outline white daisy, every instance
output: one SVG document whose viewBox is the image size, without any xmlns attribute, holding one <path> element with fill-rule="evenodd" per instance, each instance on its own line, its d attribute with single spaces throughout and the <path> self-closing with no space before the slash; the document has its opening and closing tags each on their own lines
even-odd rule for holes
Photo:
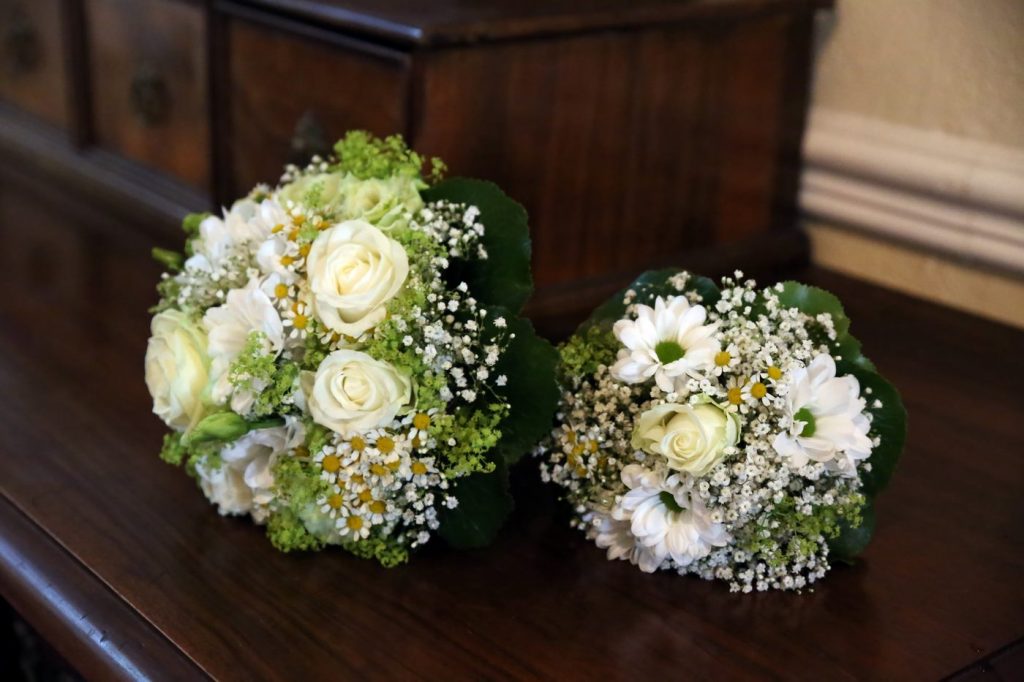
<svg viewBox="0 0 1024 682">
<path fill-rule="evenodd" d="M 864 413 L 865 401 L 860 395 L 859 381 L 853 376 L 837 377 L 834 359 L 825 353 L 815 357 L 809 366 L 792 371 L 789 376 L 784 412 L 788 426 L 787 430 L 777 435 L 773 442 L 774 449 L 789 461 L 791 468 L 800 469 L 811 461 L 823 463 L 827 469 L 852 477 L 856 475 L 856 464 L 871 454 L 872 443 L 868 435 L 870 423 Z"/>
<path fill-rule="evenodd" d="M 614 520 L 630 522 L 630 531 L 635 538 L 635 542 L 649 553 L 638 556 L 638 564 L 644 572 L 653 572 L 670 558 L 681 568 L 708 555 L 714 547 L 725 547 L 731 539 L 724 525 L 712 521 L 698 495 L 692 494 L 688 485 L 681 484 L 680 478 L 674 474 L 666 478 L 663 473 L 648 470 L 636 463 L 623 468 L 621 475 L 623 483 L 630 489 L 613 508 L 611 515 Z"/>
<path fill-rule="evenodd" d="M 623 319 L 615 323 L 613 331 L 625 348 L 619 351 L 618 360 L 610 370 L 614 377 L 628 384 L 642 383 L 653 377 L 659 387 L 666 392 L 683 392 L 688 378 L 699 379 L 714 368 L 716 355 L 720 350 L 720 344 L 715 335 L 717 324 L 705 325 L 707 311 L 703 306 L 693 305 L 683 296 L 656 299 L 654 307 L 638 304 L 636 319 Z"/>
</svg>

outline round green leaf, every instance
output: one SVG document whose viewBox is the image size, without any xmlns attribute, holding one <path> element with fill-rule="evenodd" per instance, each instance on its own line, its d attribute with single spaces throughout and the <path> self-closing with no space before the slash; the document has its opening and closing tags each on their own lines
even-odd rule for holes
<svg viewBox="0 0 1024 682">
<path fill-rule="evenodd" d="M 491 376 L 506 375 L 507 385 L 496 389 L 510 404 L 510 414 L 501 422 L 502 437 L 496 449 L 501 458 L 509 464 L 515 463 L 539 441 L 550 429 L 560 396 L 555 377 L 558 358 L 557 352 L 549 343 L 538 336 L 529 320 L 505 316 L 509 332 L 514 335 Z M 489 312 L 488 319 L 492 320 L 503 313 L 498 309 Z"/>
<path fill-rule="evenodd" d="M 793 281 L 783 282 L 783 291 L 778 294 L 780 302 L 784 307 L 795 308 L 813 317 L 821 313 L 829 313 L 833 320 L 837 338 L 841 338 L 847 334 L 850 324 L 850 320 L 846 315 L 841 303 L 835 295 L 823 289 Z"/>
<path fill-rule="evenodd" d="M 681 272 L 681 268 L 666 268 L 644 272 L 629 285 L 618 292 L 597 308 L 581 326 L 577 333 L 584 332 L 590 328 L 597 326 L 610 329 L 614 322 L 625 317 L 626 305 L 623 301 L 626 292 L 632 289 L 637 292 L 636 302 L 651 305 L 658 296 L 676 296 L 682 293 L 694 292 L 699 294 L 705 307 L 713 306 L 720 299 L 720 292 L 714 282 L 706 277 L 692 275 L 681 293 L 669 283 L 669 279 Z"/>
<path fill-rule="evenodd" d="M 834 561 L 850 564 L 866 547 L 870 541 L 875 527 L 875 516 L 873 504 L 869 502 L 861 509 L 862 521 L 856 528 L 842 522 L 839 536 L 829 540 L 830 558 Z"/>
<path fill-rule="evenodd" d="M 531 249 L 526 210 L 510 198 L 492 182 L 461 178 L 452 178 L 439 183 L 420 193 L 425 202 L 442 200 L 476 206 L 480 211 L 480 221 L 485 229 L 482 241 L 488 253 L 488 259 L 453 263 L 452 274 L 468 282 L 474 296 L 486 305 L 502 306 L 515 313 L 519 312 L 531 294 L 533 285 L 530 267 Z"/>
<path fill-rule="evenodd" d="M 902 453 L 905 443 L 907 414 L 898 391 L 888 382 L 876 373 L 850 361 L 842 361 L 836 364 L 839 375 L 851 375 L 857 378 L 861 389 L 861 394 L 866 400 L 866 411 L 872 415 L 871 436 L 880 438 L 879 445 L 874 448 L 868 461 L 871 465 L 871 471 L 862 471 L 861 476 L 864 494 L 871 498 L 878 494 L 888 483 Z M 881 404 L 876 407 L 876 401 Z"/>
<path fill-rule="evenodd" d="M 486 474 L 478 473 L 459 479 L 455 482 L 452 493 L 458 501 L 456 509 L 443 509 L 439 515 L 439 535 L 455 548 L 464 549 L 483 547 L 491 543 L 514 506 L 509 490 L 508 472 L 504 462 L 499 460 L 494 471 Z"/>
</svg>

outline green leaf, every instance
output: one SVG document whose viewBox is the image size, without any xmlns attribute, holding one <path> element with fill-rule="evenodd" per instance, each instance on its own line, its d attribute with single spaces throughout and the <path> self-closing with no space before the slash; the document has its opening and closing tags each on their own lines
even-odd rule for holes
<svg viewBox="0 0 1024 682">
<path fill-rule="evenodd" d="M 519 312 L 531 294 L 533 286 L 530 266 L 531 248 L 526 211 L 522 206 L 503 193 L 495 184 L 485 181 L 461 178 L 452 178 L 439 183 L 421 193 L 424 202 L 443 200 L 477 206 L 481 212 L 480 221 L 486 229 L 482 241 L 488 253 L 488 259 L 483 261 L 472 260 L 453 264 L 453 274 L 460 277 L 468 283 L 474 296 L 485 305 L 505 307 L 514 313 Z"/>
<path fill-rule="evenodd" d="M 853 563 L 854 559 L 865 549 L 872 537 L 875 526 L 875 516 L 873 504 L 868 501 L 861 510 L 862 521 L 858 527 L 852 527 L 844 521 L 840 522 L 841 527 L 839 536 L 829 540 L 830 559 L 849 564 Z"/>
<path fill-rule="evenodd" d="M 509 490 L 508 472 L 505 463 L 499 460 L 494 471 L 486 474 L 478 473 L 459 479 L 455 482 L 452 494 L 459 500 L 456 509 L 443 509 L 439 515 L 439 535 L 455 548 L 466 549 L 483 547 L 491 543 L 514 506 Z"/>
<path fill-rule="evenodd" d="M 186 215 L 182 222 L 182 228 L 185 233 L 190 236 L 197 235 L 199 231 L 199 227 L 200 223 L 212 214 L 206 212 L 201 213 L 193 213 Z"/>
<path fill-rule="evenodd" d="M 714 282 L 706 277 L 691 275 L 682 292 L 669 283 L 669 279 L 683 271 L 681 268 L 672 267 L 656 270 L 646 271 L 596 309 L 580 327 L 577 333 L 584 332 L 593 327 L 610 329 L 614 322 L 625 317 L 626 305 L 623 301 L 626 292 L 631 289 L 637 291 L 636 302 L 651 305 L 658 296 L 677 296 L 681 293 L 695 292 L 699 294 L 705 307 L 713 306 L 720 298 L 721 294 Z"/>
<path fill-rule="evenodd" d="M 154 259 L 172 271 L 180 271 L 184 262 L 184 256 L 177 252 L 157 247 L 151 249 L 151 254 Z"/>
<path fill-rule="evenodd" d="M 231 442 L 252 430 L 279 426 L 285 422 L 278 416 L 250 422 L 234 412 L 226 411 L 213 414 L 206 417 L 182 437 L 182 444 L 189 446 L 210 442 Z"/>
<path fill-rule="evenodd" d="M 876 373 L 850 361 L 842 361 L 836 364 L 839 375 L 851 375 L 857 378 L 860 384 L 861 392 L 867 403 L 866 410 L 873 416 L 870 435 L 880 437 L 880 444 L 873 449 L 870 457 L 871 471 L 862 471 L 861 476 L 864 494 L 871 499 L 886 487 L 895 469 L 905 444 L 907 414 L 898 391 L 888 382 Z M 875 400 L 881 401 L 881 407 L 874 407 Z"/>
<path fill-rule="evenodd" d="M 783 285 L 783 291 L 778 294 L 780 302 L 784 307 L 795 308 L 813 317 L 821 313 L 831 314 L 838 339 L 848 334 L 850 322 L 839 299 L 829 292 L 814 286 L 806 285 L 793 281 L 785 281 Z"/>
<path fill-rule="evenodd" d="M 502 437 L 495 449 L 508 464 L 514 464 L 550 430 L 561 393 L 555 380 L 558 353 L 548 342 L 540 338 L 529 321 L 522 318 L 511 318 L 506 315 L 509 332 L 514 336 L 491 376 L 506 375 L 507 385 L 496 390 L 511 404 L 510 412 L 500 425 Z M 489 311 L 488 319 L 492 320 L 504 312 L 499 309 Z"/>
</svg>

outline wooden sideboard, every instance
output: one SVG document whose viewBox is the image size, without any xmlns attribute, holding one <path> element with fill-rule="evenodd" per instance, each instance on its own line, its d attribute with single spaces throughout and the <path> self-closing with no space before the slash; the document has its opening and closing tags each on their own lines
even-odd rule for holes
<svg viewBox="0 0 1024 682">
<path fill-rule="evenodd" d="M 454 174 L 493 179 L 529 208 L 538 294 L 532 308 L 537 317 L 576 315 L 643 268 L 673 263 L 775 264 L 799 260 L 804 254 L 802 238 L 791 228 L 807 93 L 812 21 L 820 0 L 573 0 L 422 3 L 410 0 L 0 0 L 0 167 L 38 175 L 40 182 L 55 183 L 161 243 L 176 245 L 175 223 L 187 212 L 221 206 L 259 182 L 275 182 L 283 164 L 328 151 L 332 141 L 351 127 L 405 135 L 420 151 L 445 158 Z"/>
</svg>

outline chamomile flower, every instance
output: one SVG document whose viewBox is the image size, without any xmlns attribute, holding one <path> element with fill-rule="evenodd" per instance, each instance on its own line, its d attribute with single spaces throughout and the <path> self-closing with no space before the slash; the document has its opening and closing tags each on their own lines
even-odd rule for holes
<svg viewBox="0 0 1024 682">
<path fill-rule="evenodd" d="M 628 384 L 642 383 L 652 378 L 664 392 L 683 391 L 689 378 L 700 379 L 715 366 L 714 360 L 721 347 L 715 335 L 717 324 L 705 324 L 708 312 L 703 306 L 693 305 L 683 296 L 666 298 L 658 297 L 653 308 L 646 305 L 636 305 L 636 319 L 626 319 L 616 322 L 613 329 L 615 336 L 626 347 L 619 351 L 618 360 L 611 369 L 612 376 Z"/>
<path fill-rule="evenodd" d="M 302 340 L 306 339 L 313 324 L 312 317 L 306 304 L 301 302 L 296 301 L 284 312 L 283 319 L 283 324 L 285 332 L 288 338 L 294 340 Z"/>
</svg>

